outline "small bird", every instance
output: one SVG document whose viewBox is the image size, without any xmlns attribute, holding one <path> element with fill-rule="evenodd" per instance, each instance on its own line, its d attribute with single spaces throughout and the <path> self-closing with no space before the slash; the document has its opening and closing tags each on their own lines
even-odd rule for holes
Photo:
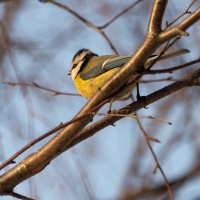
<svg viewBox="0 0 200 200">
<path fill-rule="evenodd" d="M 103 84 L 111 78 L 114 74 L 118 72 L 122 66 L 132 58 L 129 56 L 107 55 L 99 56 L 88 49 L 80 49 L 74 56 L 71 63 L 71 69 L 67 75 L 71 75 L 72 80 L 73 80 L 78 91 L 84 98 L 90 99 Z M 118 93 L 114 95 L 112 101 L 124 98 L 129 96 L 139 80 L 140 75 L 133 75 L 125 84 Z M 160 57 L 156 55 L 151 56 L 144 64 L 145 69 L 148 69 L 151 65 L 156 59 L 161 60 L 166 59 L 190 52 L 186 49 L 180 49 L 175 51 L 163 54 Z"/>
</svg>

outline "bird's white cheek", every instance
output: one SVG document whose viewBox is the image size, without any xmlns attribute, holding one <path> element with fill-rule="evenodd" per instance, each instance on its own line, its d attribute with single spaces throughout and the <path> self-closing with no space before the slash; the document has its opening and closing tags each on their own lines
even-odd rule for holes
<svg viewBox="0 0 200 200">
<path fill-rule="evenodd" d="M 75 68 L 71 70 L 71 74 L 72 80 L 74 80 L 80 71 L 81 67 L 83 63 L 83 61 L 80 61 Z"/>
</svg>

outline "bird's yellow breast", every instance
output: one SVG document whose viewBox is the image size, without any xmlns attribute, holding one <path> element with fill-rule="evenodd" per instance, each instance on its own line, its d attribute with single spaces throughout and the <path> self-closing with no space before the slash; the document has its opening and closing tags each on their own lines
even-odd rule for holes
<svg viewBox="0 0 200 200">
<path fill-rule="evenodd" d="M 86 66 L 76 77 L 74 81 L 75 84 L 77 89 L 81 95 L 88 99 L 90 99 L 96 92 L 107 80 L 113 76 L 113 74 L 117 72 L 120 68 L 115 68 L 104 73 L 94 78 L 88 79 L 89 80 L 84 80 L 81 78 L 81 74 L 86 72 L 97 66 L 97 63 L 100 63 L 105 61 L 108 59 L 116 57 L 117 56 L 100 56 L 102 57 L 95 56 L 88 62 Z"/>
</svg>

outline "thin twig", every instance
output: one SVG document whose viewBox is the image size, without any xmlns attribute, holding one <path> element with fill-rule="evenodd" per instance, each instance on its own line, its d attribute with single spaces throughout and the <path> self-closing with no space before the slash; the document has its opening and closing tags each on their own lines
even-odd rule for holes
<svg viewBox="0 0 200 200">
<path fill-rule="evenodd" d="M 157 79 L 144 80 L 143 78 L 140 82 L 141 83 L 145 83 L 143 84 L 150 83 L 162 82 L 167 81 L 174 81 L 172 82 L 177 81 L 181 81 L 181 79 L 176 79 L 171 76 L 169 76 L 169 77 Z"/>
<path fill-rule="evenodd" d="M 165 184 L 168 190 L 170 198 L 172 200 L 174 199 L 174 196 L 172 191 L 168 180 L 163 170 L 162 169 L 161 165 L 160 165 L 156 155 L 152 147 L 150 142 L 155 142 L 160 143 L 160 142 L 157 138 L 151 137 L 150 138 L 144 129 L 139 118 L 136 118 L 136 122 L 137 122 L 139 128 L 143 134 L 145 138 L 145 140 L 150 151 L 153 157 L 157 167 L 158 167 L 164 179 L 165 183 Z M 136 110 L 134 113 L 136 115 L 138 115 Z M 134 102 L 134 98 L 132 95 L 132 99 Z"/>
<path fill-rule="evenodd" d="M 9 1 L 13 1 L 11 0 L 0 0 L 0 3 L 6 2 L 5 3 Z"/>
<path fill-rule="evenodd" d="M 133 114 L 118 114 L 117 112 L 115 113 L 103 113 L 97 112 L 99 113 L 90 113 L 97 116 L 116 116 L 125 117 L 136 118 L 151 119 L 159 121 L 169 125 L 172 125 L 172 123 L 168 121 L 161 118 L 157 118 L 152 116 L 139 115 Z"/>
<path fill-rule="evenodd" d="M 144 70 L 144 74 L 151 74 L 166 73 L 173 73 L 171 72 L 175 71 L 188 67 L 192 65 L 200 62 L 200 58 L 199 58 L 197 59 L 196 59 L 192 61 L 186 63 L 173 67 L 168 68 L 166 69 L 150 70 Z"/>
<path fill-rule="evenodd" d="M 176 22 L 186 14 L 191 14 L 191 12 L 189 10 L 196 1 L 197 0 L 193 0 L 185 10 L 177 17 L 172 21 L 170 22 L 166 22 L 166 28 L 165 26 L 164 31 Z"/>
<path fill-rule="evenodd" d="M 120 12 L 115 16 L 103 25 L 99 26 L 98 27 L 98 28 L 103 29 L 105 28 L 115 21 L 120 17 L 125 14 L 133 8 L 139 3 L 144 0 L 138 0 L 131 5 L 126 8 Z"/>
<path fill-rule="evenodd" d="M 154 200 L 155 198 L 155 194 L 159 194 L 159 195 L 163 193 L 166 187 L 165 184 L 161 183 L 162 184 L 158 184 L 156 187 L 152 187 L 151 185 L 146 186 L 148 187 L 143 187 L 138 190 L 140 191 L 134 192 L 129 193 L 131 199 L 147 199 L 144 197 L 148 197 L 149 200 L 152 196 Z M 176 190 L 182 186 L 187 182 L 192 180 L 195 178 L 199 177 L 200 170 L 200 166 L 198 161 L 196 164 L 197 165 L 193 167 L 192 170 L 185 174 L 185 175 L 178 177 L 172 181 L 169 182 L 170 186 L 174 188 L 172 189 Z M 166 198 L 161 198 L 164 199 L 168 199 Z"/>
<path fill-rule="evenodd" d="M 169 182 L 160 164 L 159 163 L 159 162 L 155 153 L 150 143 L 149 138 L 142 125 L 139 119 L 137 118 L 136 120 L 139 127 L 143 134 L 145 138 L 145 140 L 152 155 L 156 164 L 156 166 L 160 171 L 164 179 L 165 184 L 167 188 L 170 198 L 172 200 L 174 199 L 174 195 L 169 183 Z"/>
<path fill-rule="evenodd" d="M 51 94 L 52 96 L 65 95 L 76 96 L 80 96 L 80 94 L 75 93 L 71 93 L 63 92 L 49 88 L 48 88 L 44 86 L 42 86 L 35 82 L 30 83 L 22 82 L 3 82 L 3 84 L 9 85 L 13 87 L 18 86 L 31 87 L 36 88 L 47 91 L 53 93 Z"/>
<path fill-rule="evenodd" d="M 15 192 L 13 192 L 8 195 L 19 199 L 26 200 L 35 200 L 32 198 L 30 198 L 23 195 L 19 194 Z"/>
<path fill-rule="evenodd" d="M 179 37 L 186 36 L 184 37 L 189 36 L 189 33 L 186 32 L 187 29 L 198 21 L 200 20 L 200 8 L 198 7 L 195 11 L 191 13 L 188 17 L 184 19 L 178 24 L 170 29 L 168 29 L 162 32 L 158 35 L 157 40 L 159 43 L 163 43 L 163 42 L 168 40 L 174 37 L 181 36 Z"/>
<path fill-rule="evenodd" d="M 79 14 L 73 10 L 69 8 L 69 7 L 58 2 L 56 2 L 53 0 L 39 0 L 42 2 L 48 3 L 48 2 L 66 11 L 71 14 L 85 24 L 90 27 L 97 32 L 102 35 L 102 36 L 109 45 L 112 50 L 113 50 L 115 54 L 119 55 L 119 53 L 116 48 L 106 34 L 102 29 L 98 27 L 88 20 L 83 17 Z"/>
</svg>

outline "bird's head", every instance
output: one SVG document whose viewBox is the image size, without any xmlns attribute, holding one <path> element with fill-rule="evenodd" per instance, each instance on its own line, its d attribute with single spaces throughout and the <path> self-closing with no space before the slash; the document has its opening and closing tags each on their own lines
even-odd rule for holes
<svg viewBox="0 0 200 200">
<path fill-rule="evenodd" d="M 69 76 L 70 74 L 73 80 L 74 80 L 80 71 L 86 66 L 90 59 L 94 56 L 98 56 L 98 55 L 87 49 L 80 49 L 74 56 L 71 63 L 71 69 L 68 74 Z"/>
</svg>

